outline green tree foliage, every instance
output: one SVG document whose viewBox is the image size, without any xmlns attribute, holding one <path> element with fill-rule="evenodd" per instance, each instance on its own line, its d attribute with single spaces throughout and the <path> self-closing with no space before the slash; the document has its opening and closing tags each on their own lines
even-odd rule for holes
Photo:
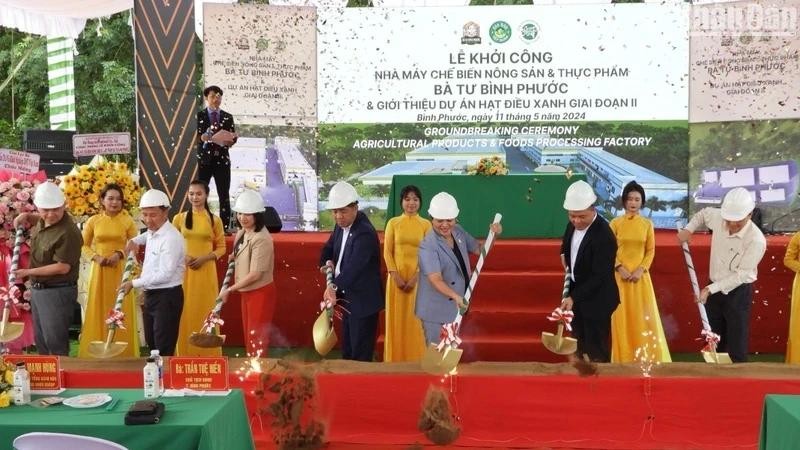
<svg viewBox="0 0 800 450">
<path fill-rule="evenodd" d="M 0 109 L 0 146 L 16 149 L 22 148 L 22 130 L 29 128 L 49 128 L 47 100 L 48 86 L 47 77 L 46 42 L 44 38 L 23 33 L 12 29 L 0 27 L 0 82 L 5 86 L 0 94 L 4 100 L 5 107 Z M 12 72 L 22 60 L 22 64 L 12 77 Z"/>
<path fill-rule="evenodd" d="M 126 131 L 131 133 L 132 146 L 134 150 L 136 144 L 134 47 L 131 27 L 128 23 L 130 12 L 123 12 L 106 19 L 89 20 L 80 38 L 76 42 L 78 53 L 74 59 L 74 63 L 77 131 L 81 133 L 119 132 Z"/>
</svg>

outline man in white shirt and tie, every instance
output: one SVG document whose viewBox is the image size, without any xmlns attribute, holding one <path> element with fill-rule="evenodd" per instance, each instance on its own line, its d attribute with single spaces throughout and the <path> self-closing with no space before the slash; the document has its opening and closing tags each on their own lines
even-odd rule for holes
<svg viewBox="0 0 800 450">
<path fill-rule="evenodd" d="M 151 350 L 158 349 L 162 356 L 173 356 L 178 336 L 178 328 L 184 302 L 182 284 L 184 278 L 185 260 L 185 242 L 183 237 L 167 218 L 170 205 L 169 197 L 162 191 L 151 189 L 144 193 L 140 202 L 142 220 L 147 227 L 147 231 L 130 240 L 126 248 L 126 253 L 131 251 L 138 252 L 139 245 L 146 245 L 144 259 L 140 276 L 121 285 L 119 289 L 127 293 L 132 288 L 143 289 L 145 293 L 143 312 L 143 321 L 146 343 Z"/>
<path fill-rule="evenodd" d="M 733 362 L 747 362 L 750 314 L 753 290 L 752 284 L 757 278 L 757 267 L 766 250 L 766 240 L 763 234 L 754 223 L 750 221 L 755 204 L 752 194 L 743 188 L 735 188 L 727 193 L 720 208 L 704 208 L 695 214 L 684 229 L 678 232 L 679 241 L 688 242 L 693 232 L 705 225 L 712 233 L 710 264 L 710 284 L 703 288 L 697 301 L 706 304 L 709 321 L 712 331 L 720 335 L 717 351 L 727 352 Z"/>
</svg>

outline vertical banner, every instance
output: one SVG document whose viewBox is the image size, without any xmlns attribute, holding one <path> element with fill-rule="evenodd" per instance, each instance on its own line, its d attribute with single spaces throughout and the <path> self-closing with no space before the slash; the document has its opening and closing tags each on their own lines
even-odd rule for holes
<svg viewBox="0 0 800 450">
<path fill-rule="evenodd" d="M 234 199 L 244 188 L 258 189 L 268 206 L 274 207 L 281 217 L 284 230 L 317 230 L 318 184 L 316 170 L 317 71 L 316 29 L 317 13 L 314 7 L 274 6 L 250 4 L 233 5 L 206 3 L 204 7 L 204 67 L 205 85 L 218 85 L 224 92 L 221 108 L 233 115 L 240 138 L 231 149 L 231 195 Z M 212 185 L 212 201 L 216 194 Z"/>
<path fill-rule="evenodd" d="M 735 187 L 743 187 L 751 193 L 760 211 L 764 230 L 768 232 L 795 231 L 800 223 L 800 217 L 794 214 L 799 185 L 798 162 L 800 155 L 800 83 L 800 31 L 798 24 L 800 0 L 773 0 L 760 2 L 739 2 L 693 7 L 691 27 L 691 66 L 692 82 L 690 96 L 691 161 L 688 167 L 694 212 L 706 206 L 719 206 L 726 193 Z"/>
<path fill-rule="evenodd" d="M 196 160 L 194 156 L 196 125 L 194 119 L 198 106 L 194 83 L 195 70 L 194 33 L 194 2 L 190 0 L 173 0 L 169 2 L 149 1 L 134 2 L 134 18 L 137 91 L 137 150 L 141 176 L 139 182 L 148 187 L 163 190 L 172 200 L 173 212 L 183 208 L 188 187 L 196 171 Z"/>
<path fill-rule="evenodd" d="M 74 41 L 69 38 L 56 37 L 47 39 L 47 50 L 49 93 L 49 113 L 51 130 L 76 130 L 75 101 L 73 50 Z"/>
</svg>

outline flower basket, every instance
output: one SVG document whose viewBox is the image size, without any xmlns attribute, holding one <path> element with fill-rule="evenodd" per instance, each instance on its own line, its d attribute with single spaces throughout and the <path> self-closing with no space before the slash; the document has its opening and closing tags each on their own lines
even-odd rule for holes
<svg viewBox="0 0 800 450">
<path fill-rule="evenodd" d="M 60 185 L 65 194 L 68 210 L 80 222 L 101 211 L 100 196 L 103 189 L 109 184 L 118 184 L 122 190 L 125 202 L 123 207 L 133 218 L 138 205 L 142 190 L 138 183 L 138 178 L 132 174 L 126 163 L 112 162 L 97 154 L 89 164 L 75 166 L 71 172 L 62 178 Z"/>
<path fill-rule="evenodd" d="M 495 176 L 504 175 L 508 175 L 508 169 L 504 161 L 498 156 L 493 156 L 491 157 L 484 157 L 480 159 L 476 165 L 468 167 L 467 172 L 470 175 Z"/>
</svg>

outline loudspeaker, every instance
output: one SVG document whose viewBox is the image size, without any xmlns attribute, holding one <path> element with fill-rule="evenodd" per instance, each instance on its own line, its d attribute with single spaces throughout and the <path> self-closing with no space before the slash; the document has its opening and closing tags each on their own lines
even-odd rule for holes
<svg viewBox="0 0 800 450">
<path fill-rule="evenodd" d="M 270 233 L 277 233 L 281 231 L 282 227 L 282 222 L 280 217 L 274 207 L 267 206 L 264 213 L 265 225 Z"/>
<path fill-rule="evenodd" d="M 69 158 L 72 158 L 73 147 L 72 138 L 76 133 L 68 130 L 45 130 L 29 129 L 24 131 L 23 140 L 23 149 L 29 151 L 36 153 L 43 151 L 57 152 L 65 155 Z"/>
<path fill-rule="evenodd" d="M 76 162 L 76 160 L 73 156 L 73 150 L 72 137 L 75 133 L 74 131 L 56 130 L 43 130 L 29 129 L 24 131 L 23 140 L 23 150 L 40 155 L 40 169 L 44 170 L 49 178 L 68 173 Z"/>
</svg>

